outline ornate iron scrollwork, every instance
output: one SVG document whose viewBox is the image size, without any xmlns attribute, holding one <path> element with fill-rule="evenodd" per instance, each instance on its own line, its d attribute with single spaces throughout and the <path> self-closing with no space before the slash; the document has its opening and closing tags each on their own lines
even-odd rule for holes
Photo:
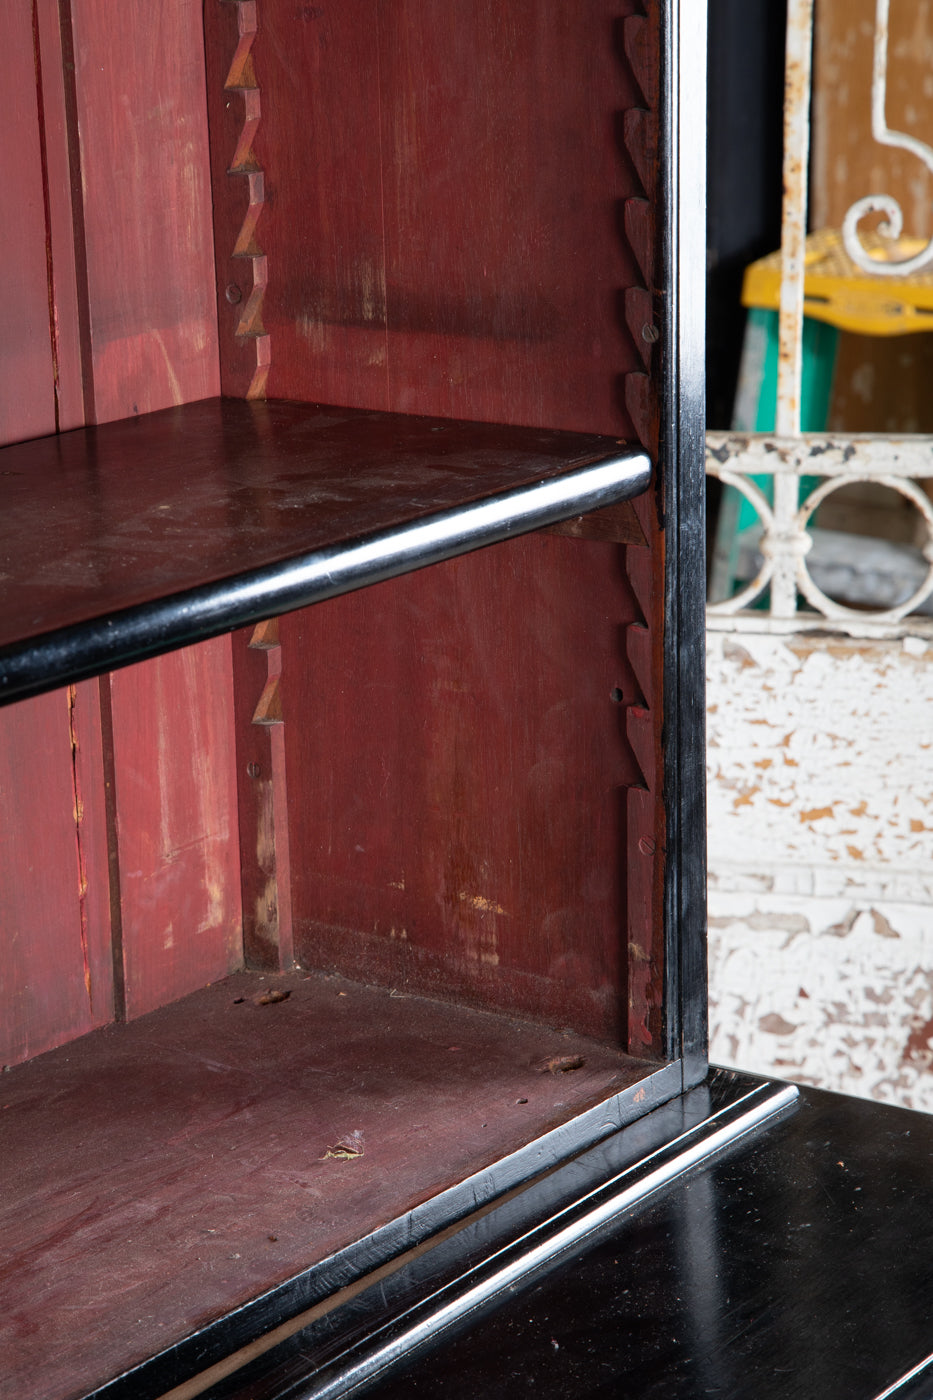
<svg viewBox="0 0 933 1400">
<path fill-rule="evenodd" d="M 898 201 L 888 194 L 872 194 L 856 201 L 845 214 L 842 231 L 845 249 L 853 261 L 864 270 L 879 276 L 901 277 L 917 271 L 933 262 L 933 239 L 916 255 L 904 259 L 887 261 L 871 256 L 858 237 L 858 225 L 867 214 L 878 212 L 885 214 L 885 220 L 878 228 L 883 236 L 896 240 L 900 237 L 903 227 L 903 214 Z M 877 143 L 910 151 L 933 173 L 933 148 L 916 138 L 888 128 L 885 114 L 890 0 L 877 0 L 875 27 L 872 90 L 872 136 Z"/>
</svg>

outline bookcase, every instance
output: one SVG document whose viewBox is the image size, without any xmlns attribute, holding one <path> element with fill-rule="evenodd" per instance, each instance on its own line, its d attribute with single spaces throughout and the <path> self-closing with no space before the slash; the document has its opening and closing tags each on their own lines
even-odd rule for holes
<svg viewBox="0 0 933 1400">
<path fill-rule="evenodd" d="M 211 0 L 113 9 L 100 0 L 40 1 L 3 19 L 16 94 L 15 134 L 0 171 L 22 194 L 3 237 L 19 271 L 1 363 L 0 688 L 0 937 L 4 938 L 3 1231 L 10 1255 L 6 1393 L 18 1396 L 158 1396 L 227 1353 L 700 1081 L 705 1073 L 701 485 L 702 78 L 677 3 L 401 0 Z"/>
</svg>

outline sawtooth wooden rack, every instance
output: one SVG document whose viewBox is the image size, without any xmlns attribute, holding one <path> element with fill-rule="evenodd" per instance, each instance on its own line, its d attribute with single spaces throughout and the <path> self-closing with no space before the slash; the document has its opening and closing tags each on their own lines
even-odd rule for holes
<svg viewBox="0 0 933 1400">
<path fill-rule="evenodd" d="M 0 20 L 13 84 L 14 134 L 0 155 L 0 179 L 20 192 L 0 239 L 18 273 L 0 351 L 0 999 L 2 1241 L 0 1391 L 19 1400 L 155 1400 L 702 1080 L 706 1070 L 703 909 L 701 376 L 696 304 L 677 293 L 701 266 L 685 233 L 700 177 L 681 160 L 680 8 L 674 1 L 434 5 L 416 0 L 182 0 L 114 9 L 102 0 L 37 0 Z"/>
</svg>

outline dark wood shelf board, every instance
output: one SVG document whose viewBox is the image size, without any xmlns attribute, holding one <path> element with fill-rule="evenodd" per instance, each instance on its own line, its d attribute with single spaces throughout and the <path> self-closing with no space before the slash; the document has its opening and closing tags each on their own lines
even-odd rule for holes
<svg viewBox="0 0 933 1400">
<path fill-rule="evenodd" d="M 25 1400 L 80 1395 L 238 1307 L 593 1106 L 645 1080 L 659 1069 L 597 1042 L 524 1022 L 324 976 L 296 973 L 282 976 L 239 974 L 126 1025 L 106 1027 L 4 1074 L 0 1119 L 4 1180 L 0 1219 L 6 1258 L 0 1277 L 0 1392 Z M 261 1006 L 256 999 L 271 987 L 289 992 L 287 1000 Z M 548 1068 L 552 1061 L 579 1064 L 575 1069 Z"/>
<path fill-rule="evenodd" d="M 0 533 L 0 704 L 150 656 L 626 499 L 646 488 L 651 468 L 643 453 L 608 437 L 273 401 L 256 403 L 217 398 L 5 448 L 0 454 L 4 511 Z"/>
</svg>

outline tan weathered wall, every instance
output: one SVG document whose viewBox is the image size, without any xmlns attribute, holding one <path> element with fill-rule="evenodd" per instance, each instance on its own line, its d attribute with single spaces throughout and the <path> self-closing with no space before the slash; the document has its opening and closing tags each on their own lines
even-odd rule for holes
<svg viewBox="0 0 933 1400">
<path fill-rule="evenodd" d="M 870 193 L 888 192 L 900 201 L 905 217 L 905 233 L 924 238 L 933 233 L 933 177 L 913 154 L 874 144 L 871 135 L 871 86 L 875 0 L 815 0 L 814 83 L 811 172 L 811 224 L 813 228 L 839 227 L 849 206 L 857 198 Z M 889 127 L 912 135 L 933 145 L 933 3 L 929 0 L 893 0 L 890 7 L 889 50 L 886 116 Z"/>
<path fill-rule="evenodd" d="M 898 200 L 904 214 L 904 235 L 928 239 L 933 233 L 933 176 L 913 153 L 876 144 L 871 137 L 871 87 L 875 0 L 816 0 L 810 211 L 810 228 L 840 227 L 847 210 L 855 200 L 872 193 L 889 193 Z M 859 431 L 902 431 L 933 432 L 933 398 L 928 387 L 933 378 L 933 336 L 926 334 L 879 341 L 857 336 L 843 336 L 839 350 L 830 427 Z M 891 0 L 886 114 L 887 126 L 933 145 L 933 0 Z"/>
</svg>

